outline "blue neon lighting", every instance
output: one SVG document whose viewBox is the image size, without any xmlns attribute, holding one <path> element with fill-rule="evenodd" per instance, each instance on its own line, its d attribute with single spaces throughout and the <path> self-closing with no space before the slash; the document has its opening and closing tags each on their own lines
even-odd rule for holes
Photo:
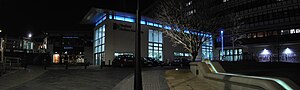
<svg viewBox="0 0 300 90">
<path fill-rule="evenodd" d="M 160 28 L 164 27 L 160 24 L 157 26 Z"/>
<path fill-rule="evenodd" d="M 123 16 L 115 15 L 116 16 L 112 15 L 109 15 L 109 19 L 119 20 L 120 21 L 131 22 L 131 23 L 135 22 L 135 18 L 132 18 Z M 163 28 L 163 25 L 158 23 L 151 22 L 143 20 L 141 20 L 140 23 L 144 25 L 153 26 L 154 27 Z M 171 29 L 170 27 L 169 29 Z"/>
<path fill-rule="evenodd" d="M 163 28 L 170 30 L 171 30 L 171 27 L 170 26 L 166 26 Z"/>
<path fill-rule="evenodd" d="M 147 22 L 147 25 L 152 26 L 153 26 L 153 23 L 151 22 Z"/>
<path fill-rule="evenodd" d="M 116 20 L 128 22 L 135 22 L 135 19 L 133 18 L 121 16 L 117 16 L 116 14 L 116 17 L 115 15 L 113 19 Z M 112 17 L 111 14 L 109 18 L 112 19 Z"/>
<path fill-rule="evenodd" d="M 125 21 L 124 18 L 124 17 L 119 16 L 115 16 L 114 19 L 116 20 Z"/>
<path fill-rule="evenodd" d="M 141 20 L 140 23 L 145 25 L 146 23 L 146 21 Z"/>
<path fill-rule="evenodd" d="M 106 14 L 104 14 L 104 16 L 103 14 L 101 18 L 100 16 L 100 19 L 96 22 L 96 26 L 100 24 L 101 23 L 106 20 Z"/>
<path fill-rule="evenodd" d="M 109 19 L 113 19 L 113 16 L 111 15 L 109 15 Z"/>
<path fill-rule="evenodd" d="M 184 34 L 185 33 L 189 34 L 190 32 L 188 30 L 184 30 Z"/>
<path fill-rule="evenodd" d="M 125 18 L 125 20 L 123 21 L 130 22 L 135 22 L 135 19 L 131 18 Z"/>
<path fill-rule="evenodd" d="M 158 24 L 156 23 L 155 22 L 153 26 L 158 27 Z"/>
</svg>

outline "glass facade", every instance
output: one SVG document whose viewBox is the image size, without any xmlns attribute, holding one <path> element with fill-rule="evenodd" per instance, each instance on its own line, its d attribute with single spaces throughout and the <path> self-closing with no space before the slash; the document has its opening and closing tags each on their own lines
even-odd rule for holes
<svg viewBox="0 0 300 90">
<path fill-rule="evenodd" d="M 163 60 L 163 39 L 162 35 L 163 36 L 161 31 L 155 30 L 149 30 L 149 38 L 148 42 L 149 40 L 148 47 L 148 57 L 151 57 L 157 59 L 161 61 Z"/>
<path fill-rule="evenodd" d="M 202 60 L 207 59 L 212 60 L 213 58 L 213 54 L 212 50 L 214 49 L 212 49 L 213 45 L 213 41 L 211 37 L 210 40 L 206 42 L 205 41 L 202 45 Z"/>
<path fill-rule="evenodd" d="M 220 51 L 219 56 L 220 54 L 220 60 L 228 61 L 238 61 L 243 60 L 243 50 L 241 49 L 235 49 L 234 51 L 231 49 L 224 49 L 224 55 L 222 58 L 222 52 L 220 49 L 219 53 Z M 234 60 L 233 59 L 234 56 Z"/>
<path fill-rule="evenodd" d="M 94 45 L 94 52 L 95 62 L 94 62 L 96 65 L 100 65 L 100 62 L 103 61 L 104 61 L 104 57 L 105 43 L 105 28 L 106 26 L 104 25 L 99 28 L 95 30 L 95 33 L 94 42 L 95 40 Z"/>
</svg>

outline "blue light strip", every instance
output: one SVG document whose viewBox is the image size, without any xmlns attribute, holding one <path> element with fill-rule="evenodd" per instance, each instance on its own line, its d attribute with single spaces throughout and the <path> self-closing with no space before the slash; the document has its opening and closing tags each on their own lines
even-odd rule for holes
<svg viewBox="0 0 300 90">
<path fill-rule="evenodd" d="M 105 14 L 103 15 L 102 15 L 101 19 L 96 22 L 96 26 L 97 26 L 101 23 L 106 20 L 106 14 Z"/>
<path fill-rule="evenodd" d="M 133 18 L 122 16 L 117 15 L 113 16 L 114 15 L 109 15 L 109 19 L 117 20 L 121 21 L 128 22 L 132 23 L 135 22 L 135 18 Z M 148 21 L 142 20 L 139 22 L 143 25 L 145 25 L 161 28 L 163 28 L 163 25 L 161 24 L 156 23 Z M 102 22 L 97 22 L 98 24 Z M 169 29 L 171 29 L 170 27 Z"/>
<path fill-rule="evenodd" d="M 282 86 L 285 90 L 293 90 L 290 86 L 283 81 L 279 79 L 264 77 L 253 76 L 241 75 L 237 74 L 225 73 L 220 73 L 215 69 L 214 65 L 210 62 L 206 62 L 206 64 L 210 65 L 212 69 L 214 72 L 215 73 L 224 75 L 228 75 L 241 77 L 252 78 L 256 79 L 269 80 L 273 81 L 277 83 Z"/>
<path fill-rule="evenodd" d="M 120 16 L 116 15 L 116 17 L 115 15 L 113 19 L 116 20 L 128 22 L 132 22 L 131 23 L 135 22 L 135 19 L 133 18 L 122 16 Z M 112 16 L 110 15 L 111 16 L 110 19 L 112 19 Z"/>
</svg>

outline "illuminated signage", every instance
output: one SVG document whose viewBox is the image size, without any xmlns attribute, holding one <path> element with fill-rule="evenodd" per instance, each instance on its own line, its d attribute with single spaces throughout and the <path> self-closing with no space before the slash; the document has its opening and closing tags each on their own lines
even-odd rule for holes
<svg viewBox="0 0 300 90">
<path fill-rule="evenodd" d="M 73 47 L 64 47 L 64 49 L 73 49 Z"/>
<path fill-rule="evenodd" d="M 127 31 L 131 32 L 135 32 L 135 29 L 133 29 L 134 27 L 130 25 L 123 24 L 113 23 L 113 30 Z M 141 33 L 143 33 L 142 30 Z"/>
</svg>

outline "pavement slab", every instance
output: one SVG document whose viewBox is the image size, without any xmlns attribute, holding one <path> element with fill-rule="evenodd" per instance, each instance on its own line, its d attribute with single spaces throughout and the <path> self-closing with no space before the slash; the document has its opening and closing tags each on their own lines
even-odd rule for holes
<svg viewBox="0 0 300 90">
<path fill-rule="evenodd" d="M 166 81 L 164 77 L 164 74 L 165 70 L 161 69 L 155 69 L 155 68 L 159 68 L 160 67 L 156 67 L 155 66 L 154 70 L 146 70 L 142 71 L 142 78 L 143 90 L 169 90 L 169 88 Z M 134 90 L 134 77 L 135 76 L 131 75 L 130 76 L 124 79 L 111 90 Z"/>
<path fill-rule="evenodd" d="M 182 69 L 180 70 L 167 70 L 165 73 L 165 77 L 167 81 L 168 85 L 170 88 L 170 90 L 218 90 L 209 84 L 203 79 L 198 78 L 191 73 L 189 69 Z"/>
</svg>

